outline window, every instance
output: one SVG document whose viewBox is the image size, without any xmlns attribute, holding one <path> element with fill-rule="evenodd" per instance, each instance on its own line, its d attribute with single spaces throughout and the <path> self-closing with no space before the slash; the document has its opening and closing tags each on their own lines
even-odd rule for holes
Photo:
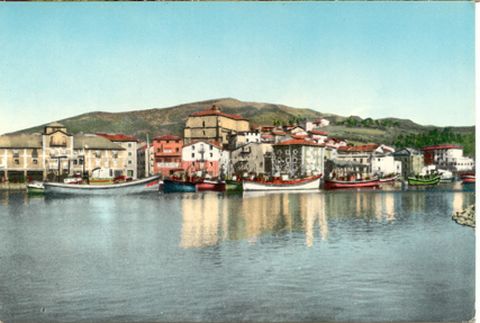
<svg viewBox="0 0 480 323">
<path fill-rule="evenodd" d="M 195 150 L 195 146 L 193 144 L 192 146 L 192 150 Z"/>
<path fill-rule="evenodd" d="M 38 160 L 37 159 L 33 159 L 33 164 L 36 165 L 38 164 Z"/>
<path fill-rule="evenodd" d="M 130 152 L 129 151 L 128 156 L 132 156 L 132 152 Z"/>
<path fill-rule="evenodd" d="M 83 165 L 84 161 L 84 159 L 79 159 L 78 162 L 79 165 Z"/>
<path fill-rule="evenodd" d="M 133 163 L 132 162 L 131 160 L 128 160 L 128 163 L 129 165 Z"/>
<path fill-rule="evenodd" d="M 101 152 L 100 151 L 96 151 L 95 153 L 95 157 L 98 158 L 102 157 L 101 156 Z"/>
<path fill-rule="evenodd" d="M 179 152 L 179 148 L 176 148 L 176 152 Z"/>
<path fill-rule="evenodd" d="M 196 157 L 195 156 L 195 153 L 192 153 L 192 158 Z"/>
<path fill-rule="evenodd" d="M 213 157 L 213 153 L 210 153 L 210 157 Z"/>
<path fill-rule="evenodd" d="M 13 157 L 15 158 L 19 158 L 19 151 L 17 150 L 13 150 Z"/>
<path fill-rule="evenodd" d="M 203 129 L 202 133 L 203 131 L 203 135 L 206 135 L 206 133 Z"/>
<path fill-rule="evenodd" d="M 78 163 L 78 162 L 75 158 L 73 161 L 73 165 L 77 165 Z"/>
<path fill-rule="evenodd" d="M 132 146 L 132 144 L 130 143 L 128 143 L 128 147 L 131 148 Z"/>
<path fill-rule="evenodd" d="M 14 161 L 15 165 L 19 165 L 19 159 L 15 159 Z"/>
<path fill-rule="evenodd" d="M 32 152 L 32 158 L 38 158 L 38 153 L 37 149 L 33 149 Z"/>
<path fill-rule="evenodd" d="M 170 141 L 168 140 L 166 140 L 167 145 Z"/>
<path fill-rule="evenodd" d="M 202 127 L 205 127 L 205 121 L 202 121 Z"/>
<path fill-rule="evenodd" d="M 213 148 L 212 144 L 211 146 L 210 144 L 210 150 L 214 149 Z"/>
</svg>

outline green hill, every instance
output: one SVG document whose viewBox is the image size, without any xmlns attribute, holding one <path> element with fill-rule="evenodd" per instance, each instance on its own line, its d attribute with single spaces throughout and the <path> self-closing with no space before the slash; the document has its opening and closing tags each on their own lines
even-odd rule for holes
<svg viewBox="0 0 480 323">
<path fill-rule="evenodd" d="M 239 114 L 250 120 L 251 126 L 278 124 L 287 124 L 305 118 L 312 120 L 321 117 L 331 120 L 330 126 L 323 128 L 332 136 L 341 137 L 354 142 L 373 142 L 402 145 L 407 143 L 419 146 L 425 142 L 435 142 L 429 139 L 425 140 L 424 135 L 436 129 L 441 132 L 444 128 L 432 126 L 423 126 L 406 119 L 386 118 L 380 119 L 362 118 L 355 116 L 346 117 L 333 114 L 323 113 L 309 109 L 296 108 L 278 104 L 246 102 L 231 98 L 223 98 L 179 105 L 174 107 L 149 109 L 125 112 L 112 113 L 96 111 L 57 121 L 62 123 L 73 133 L 83 132 L 88 133 L 102 132 L 121 133 L 137 136 L 140 140 L 145 140 L 147 133 L 151 138 L 157 135 L 170 133 L 182 136 L 185 121 L 191 113 L 208 108 L 214 104 L 221 108 L 225 113 Z M 455 143 L 466 145 L 466 153 L 472 155 L 474 147 L 474 126 L 470 127 L 448 127 L 455 136 L 444 136 L 443 139 L 454 139 Z M 17 133 L 30 133 L 42 131 L 44 124 L 35 127 L 18 131 Z M 406 139 L 407 135 L 415 136 Z M 439 135 L 437 140 L 443 140 Z M 420 136 L 418 140 L 413 137 Z"/>
</svg>

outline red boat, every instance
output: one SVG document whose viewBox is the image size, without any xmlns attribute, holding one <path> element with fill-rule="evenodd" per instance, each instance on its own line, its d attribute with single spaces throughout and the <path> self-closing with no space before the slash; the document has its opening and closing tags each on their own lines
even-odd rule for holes
<svg viewBox="0 0 480 323">
<path fill-rule="evenodd" d="M 372 178 L 374 179 L 366 180 L 351 180 L 353 181 L 345 180 L 337 180 L 335 179 L 325 180 L 324 184 L 324 188 L 327 189 L 332 189 L 355 188 L 372 188 L 379 187 L 380 183 L 379 179 L 377 178 Z"/>
<path fill-rule="evenodd" d="M 216 191 L 221 192 L 226 190 L 226 184 L 225 182 L 221 182 L 205 180 L 196 184 L 197 191 Z"/>
<path fill-rule="evenodd" d="M 462 177 L 462 182 L 465 184 L 471 183 L 475 183 L 475 175 L 465 175 L 463 176 Z"/>
</svg>

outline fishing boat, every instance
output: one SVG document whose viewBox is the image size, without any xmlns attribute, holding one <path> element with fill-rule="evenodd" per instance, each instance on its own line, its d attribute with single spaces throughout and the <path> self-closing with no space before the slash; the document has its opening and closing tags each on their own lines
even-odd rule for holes
<svg viewBox="0 0 480 323">
<path fill-rule="evenodd" d="M 45 190 L 45 194 L 59 194 L 92 195 L 119 195 L 134 194 L 155 191 L 159 190 L 160 175 L 156 175 L 148 178 L 117 184 L 96 185 L 84 184 L 76 184 L 54 183 L 47 182 L 43 183 Z"/>
<path fill-rule="evenodd" d="M 226 183 L 223 181 L 218 181 L 204 180 L 196 184 L 197 191 L 213 191 L 222 192 L 226 190 Z"/>
<path fill-rule="evenodd" d="M 413 186 L 426 186 L 437 185 L 440 181 L 441 177 L 438 175 L 431 175 L 427 176 L 419 176 L 409 177 L 407 178 L 408 182 L 408 185 Z"/>
<path fill-rule="evenodd" d="M 243 190 L 243 186 L 241 181 L 233 180 L 226 180 L 226 191 L 238 192 Z"/>
<path fill-rule="evenodd" d="M 196 183 L 192 181 L 186 181 L 174 179 L 164 179 L 163 182 L 163 190 L 165 193 L 184 192 L 196 192 L 197 190 Z"/>
<path fill-rule="evenodd" d="M 320 185 L 320 181 L 321 175 L 298 179 L 292 179 L 288 180 L 276 179 L 268 181 L 244 180 L 243 183 L 243 191 L 255 191 L 278 190 L 308 190 L 319 189 Z"/>
<path fill-rule="evenodd" d="M 465 175 L 460 179 L 462 179 L 462 183 L 464 184 L 468 184 L 475 183 L 475 175 Z"/>
<path fill-rule="evenodd" d="M 373 179 L 357 180 L 345 180 L 333 179 L 325 180 L 324 184 L 324 188 L 328 190 L 331 189 L 336 189 L 359 188 L 375 188 L 379 186 L 380 182 L 378 178 L 371 178 Z"/>
<path fill-rule="evenodd" d="M 399 175 L 397 174 L 394 175 L 381 178 L 378 179 L 380 183 L 388 183 L 395 182 L 399 177 Z"/>
<path fill-rule="evenodd" d="M 43 183 L 38 181 L 33 181 L 35 182 L 28 183 L 27 186 L 27 193 L 32 195 L 43 194 L 44 194 L 45 190 Z"/>
</svg>

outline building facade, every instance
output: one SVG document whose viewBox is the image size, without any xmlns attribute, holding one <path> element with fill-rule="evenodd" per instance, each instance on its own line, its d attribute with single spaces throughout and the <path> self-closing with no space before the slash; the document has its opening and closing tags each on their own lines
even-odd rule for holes
<svg viewBox="0 0 480 323">
<path fill-rule="evenodd" d="M 401 176 L 406 179 L 410 176 L 418 175 L 422 170 L 424 166 L 424 158 L 422 154 L 418 151 L 410 148 L 404 148 L 393 153 L 394 158 L 396 161 L 401 163 Z"/>
<path fill-rule="evenodd" d="M 424 164 L 428 166 L 429 165 L 436 165 L 438 168 L 450 170 L 458 172 L 467 171 L 471 171 L 474 167 L 475 164 L 473 159 L 468 157 L 463 156 L 463 147 L 455 145 L 446 144 L 444 145 L 429 146 L 423 148 L 424 158 Z"/>
<path fill-rule="evenodd" d="M 204 141 L 200 141 L 188 144 L 187 144 L 182 147 L 182 168 L 188 176 L 207 177 L 215 178 L 217 177 L 226 176 L 227 171 L 225 161 L 224 152 L 220 146 Z"/>
<path fill-rule="evenodd" d="M 263 175 L 271 175 L 272 171 L 272 153 L 273 149 L 271 144 L 263 143 L 251 142 L 239 147 L 238 147 L 230 152 L 230 161 L 228 170 L 228 174 L 235 175 L 241 177 L 252 175 L 258 176 Z"/>
<path fill-rule="evenodd" d="M 290 178 L 298 178 L 315 175 L 323 174 L 324 170 L 324 146 L 316 143 L 312 141 L 308 141 L 300 139 L 290 139 L 273 145 L 272 164 L 272 176 L 279 176 L 286 175 Z"/>
<path fill-rule="evenodd" d="M 97 135 L 105 138 L 123 147 L 126 151 L 127 160 L 126 161 L 126 175 L 134 179 L 138 179 L 137 166 L 137 157 L 138 139 L 132 136 L 121 134 L 115 134 L 97 133 Z"/>
<path fill-rule="evenodd" d="M 160 174 L 165 177 L 172 175 L 173 172 L 181 168 L 182 160 L 182 153 L 183 141 L 180 137 L 172 135 L 162 135 L 164 136 L 155 137 L 152 142 L 154 163 L 153 168 L 154 174 Z"/>
<path fill-rule="evenodd" d="M 228 138 L 232 135 L 241 132 L 249 132 L 249 121 L 239 115 L 223 113 L 220 108 L 215 105 L 206 110 L 193 113 L 187 119 L 184 130 L 184 141 L 187 145 L 192 142 L 198 141 L 217 142 L 224 146 L 228 145 Z"/>
<path fill-rule="evenodd" d="M 32 179 L 39 180 L 52 179 L 60 179 L 78 173 L 90 173 L 96 168 L 108 168 L 112 174 L 124 175 L 126 171 L 126 156 L 124 148 L 100 136 L 83 134 L 73 135 L 68 132 L 66 127 L 61 124 L 55 122 L 44 127 L 42 134 L 0 135 L 0 173 L 4 181 L 16 181 L 20 182 Z"/>
</svg>

